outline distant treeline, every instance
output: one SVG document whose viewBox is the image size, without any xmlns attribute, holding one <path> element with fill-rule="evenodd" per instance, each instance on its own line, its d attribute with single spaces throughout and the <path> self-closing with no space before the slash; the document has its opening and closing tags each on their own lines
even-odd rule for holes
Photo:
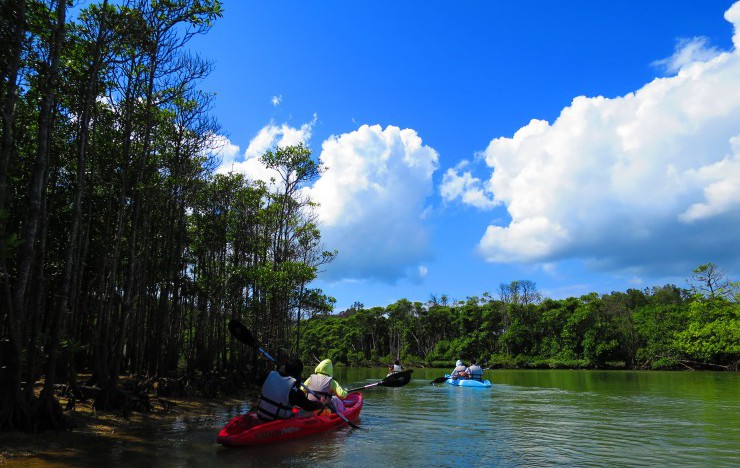
<svg viewBox="0 0 740 468">
<path fill-rule="evenodd" d="M 339 315 L 319 315 L 308 321 L 303 339 L 303 358 L 311 362 L 326 357 L 350 365 L 369 365 L 386 364 L 398 357 L 407 364 L 449 367 L 458 359 L 466 361 L 474 358 L 490 367 L 568 368 L 695 369 L 737 369 L 740 358 L 740 308 L 737 284 L 728 281 L 720 268 L 710 263 L 694 269 L 691 289 L 680 288 L 673 285 L 601 295 L 595 293 L 561 300 L 542 299 L 531 281 L 518 281 L 501 285 L 497 299 L 488 294 L 449 304 L 445 296 L 423 303 L 400 300 L 390 306 L 365 309 L 359 302 Z"/>
</svg>

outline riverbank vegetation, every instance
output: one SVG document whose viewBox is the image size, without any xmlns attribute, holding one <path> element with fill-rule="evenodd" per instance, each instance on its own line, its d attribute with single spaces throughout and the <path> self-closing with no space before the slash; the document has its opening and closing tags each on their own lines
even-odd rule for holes
<svg viewBox="0 0 740 468">
<path fill-rule="evenodd" d="M 151 453 L 151 444 L 161 443 L 158 438 L 152 436 L 165 427 L 175 427 L 179 424 L 188 425 L 195 421 L 212 421 L 217 414 L 222 414 L 245 402 L 244 398 L 224 398 L 213 399 L 192 397 L 194 398 L 174 398 L 169 401 L 171 405 L 166 409 L 158 404 L 151 411 L 143 412 L 137 411 L 125 416 L 115 412 L 96 411 L 92 404 L 78 404 L 74 410 L 65 412 L 68 425 L 74 430 L 64 431 L 47 431 L 41 436 L 30 435 L 22 432 L 4 432 L 0 438 L 0 466 L 7 467 L 50 466 L 82 466 L 99 465 L 99 455 L 101 451 L 107 451 L 114 447 L 125 447 L 125 449 Z M 249 392 L 246 402 L 254 400 L 257 396 Z M 63 396 L 61 401 L 66 407 L 67 401 Z"/>
<path fill-rule="evenodd" d="M 70 20 L 67 1 L 11 0 L 2 2 L 0 62 L 2 106 L 2 142 L 0 157 L 0 430 L 37 431 L 68 426 L 59 402 L 60 388 L 78 401 L 93 401 L 97 410 L 127 411 L 146 407 L 150 395 L 199 394 L 220 395 L 252 380 L 268 366 L 232 338 L 225 327 L 231 317 L 243 320 L 263 343 L 297 346 L 301 315 L 331 307 L 330 298 L 308 286 L 320 264 L 331 260 L 335 253 L 322 250 L 310 202 L 299 193 L 302 186 L 317 176 L 321 168 L 304 146 L 274 149 L 263 156 L 262 163 L 276 172 L 274 183 L 253 182 L 238 174 L 216 174 L 210 154 L 218 148 L 218 126 L 209 113 L 213 95 L 199 89 L 212 64 L 187 52 L 188 41 L 206 33 L 222 13 L 219 0 L 134 1 L 91 3 Z M 122 386 L 120 375 L 135 375 L 133 389 Z M 89 372 L 89 377 L 80 382 L 77 372 Z"/>
<path fill-rule="evenodd" d="M 398 357 L 408 363 L 446 368 L 458 359 L 468 360 L 474 357 L 488 367 L 561 368 L 702 369 L 737 369 L 740 358 L 740 308 L 737 285 L 727 280 L 721 269 L 711 263 L 695 268 L 688 290 L 674 285 L 600 295 L 595 293 L 560 300 L 542 299 L 533 282 L 517 281 L 501 285 L 496 299 L 489 294 L 450 303 L 445 296 L 431 298 L 427 303 L 413 302 L 404 299 L 386 307 L 364 308 L 360 303 L 338 315 L 320 315 L 308 321 L 304 335 L 304 359 L 313 360 L 325 355 L 350 365 L 369 365 L 389 362 Z"/>
</svg>

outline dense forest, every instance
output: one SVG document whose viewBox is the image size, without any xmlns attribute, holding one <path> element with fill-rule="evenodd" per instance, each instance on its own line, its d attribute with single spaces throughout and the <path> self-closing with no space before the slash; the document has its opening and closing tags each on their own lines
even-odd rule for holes
<svg viewBox="0 0 740 468">
<path fill-rule="evenodd" d="M 130 392 L 122 388 L 121 375 L 179 379 L 169 387 L 210 390 L 226 381 L 248 380 L 257 362 L 254 353 L 235 342 L 226 329 L 229 318 L 239 318 L 264 342 L 298 345 L 300 316 L 331 309 L 331 299 L 309 285 L 321 264 L 331 260 L 335 253 L 323 251 L 310 200 L 301 195 L 301 187 L 319 175 L 321 168 L 304 146 L 274 149 L 263 156 L 263 163 L 278 174 L 273 184 L 250 181 L 237 174 L 215 175 L 211 158 L 219 127 L 209 113 L 213 95 L 198 88 L 212 65 L 187 51 L 188 41 L 207 32 L 222 13 L 218 0 L 133 0 L 89 5 L 70 21 L 67 1 L 3 0 L 1 7 L 2 139 L 0 168 L 0 429 L 38 430 L 64 427 L 64 418 L 54 390 L 65 383 L 79 399 L 86 399 L 85 389 L 94 389 L 94 404 L 97 409 L 117 409 L 130 404 Z M 88 376 L 79 386 L 78 373 Z"/>
<path fill-rule="evenodd" d="M 261 161 L 277 175 L 270 183 L 214 172 L 219 129 L 210 112 L 213 95 L 200 88 L 212 64 L 188 52 L 188 41 L 207 32 L 223 13 L 219 0 L 104 0 L 75 11 L 63 0 L 3 0 L 0 4 L 0 84 L 2 123 L 0 151 L 0 430 L 36 431 L 67 427 L 58 395 L 92 402 L 97 410 L 146 409 L 149 394 L 197 394 L 213 396 L 239 390 L 269 365 L 228 333 L 227 322 L 238 318 L 277 358 L 299 354 L 309 363 L 327 356 L 346 365 L 382 363 L 395 356 L 419 365 L 449 365 L 454 359 L 476 357 L 490 365 L 531 366 L 676 368 L 687 367 L 736 368 L 740 352 L 740 316 L 734 287 L 712 263 L 696 269 L 694 290 L 674 287 L 543 301 L 530 281 L 501 284 L 499 294 L 450 303 L 443 297 L 424 304 L 402 300 L 387 307 L 363 308 L 360 304 L 333 316 L 333 299 L 311 285 L 321 267 L 338 253 L 323 245 L 312 202 L 301 189 L 319 176 L 323 167 L 303 145 L 266 151 Z"/>
<path fill-rule="evenodd" d="M 601 295 L 594 293 L 562 300 L 542 299 L 533 282 L 524 280 L 500 284 L 496 299 L 489 294 L 451 303 L 446 296 L 432 297 L 427 303 L 413 302 L 404 299 L 386 307 L 365 308 L 359 303 L 338 315 L 317 315 L 308 322 L 303 337 L 303 358 L 312 361 L 326 355 L 336 361 L 354 365 L 386 364 L 397 358 L 411 364 L 449 368 L 458 358 L 467 361 L 474 358 L 490 367 L 678 369 L 737 369 L 740 359 L 740 308 L 737 284 L 730 281 L 719 267 L 710 263 L 694 269 L 687 290 L 673 285 Z"/>
</svg>

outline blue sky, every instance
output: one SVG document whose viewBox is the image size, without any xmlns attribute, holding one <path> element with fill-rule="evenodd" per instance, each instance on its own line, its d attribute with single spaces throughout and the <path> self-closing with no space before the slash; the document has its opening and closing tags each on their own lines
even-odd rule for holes
<svg viewBox="0 0 740 468">
<path fill-rule="evenodd" d="M 267 177 L 257 158 L 268 147 L 305 142 L 328 169 L 306 192 L 321 205 L 317 211 L 326 248 L 340 250 L 336 261 L 324 267 L 314 285 L 337 299 L 337 311 L 359 301 L 367 307 L 388 305 L 402 298 L 427 302 L 432 294 L 458 300 L 498 291 L 499 283 L 531 279 L 546 297 L 559 298 L 671 284 L 684 285 L 694 267 L 711 260 L 737 280 L 740 263 L 740 36 L 732 37 L 740 22 L 740 6 L 728 1 L 645 1 L 333 2 L 264 2 L 224 0 L 224 15 L 207 35 L 193 41 L 192 51 L 213 61 L 216 68 L 202 87 L 217 94 L 213 111 L 222 128 L 219 171 L 240 171 L 254 178 Z"/>
</svg>

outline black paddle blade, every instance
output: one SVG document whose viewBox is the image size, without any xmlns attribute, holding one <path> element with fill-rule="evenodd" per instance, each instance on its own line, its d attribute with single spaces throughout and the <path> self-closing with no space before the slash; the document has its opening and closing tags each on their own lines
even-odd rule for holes
<svg viewBox="0 0 740 468">
<path fill-rule="evenodd" d="M 399 372 L 393 373 L 389 375 L 379 383 L 379 385 L 389 387 L 401 387 L 409 383 L 411 378 L 411 374 L 413 371 L 413 369 Z"/>
<path fill-rule="evenodd" d="M 378 386 L 395 387 L 401 387 L 409 383 L 410 379 L 410 375 L 413 371 L 412 369 L 407 371 L 398 372 L 390 374 L 385 378 L 381 381 L 370 384 L 360 387 L 349 389 L 348 393 L 354 392 L 360 390 Z"/>
<path fill-rule="evenodd" d="M 256 344 L 252 335 L 250 331 L 240 322 L 234 319 L 229 322 L 228 326 L 230 333 L 239 341 L 248 345 L 255 347 Z"/>
<path fill-rule="evenodd" d="M 446 382 L 447 378 L 445 377 L 439 377 L 435 379 L 430 383 L 433 384 L 438 384 Z"/>
</svg>

